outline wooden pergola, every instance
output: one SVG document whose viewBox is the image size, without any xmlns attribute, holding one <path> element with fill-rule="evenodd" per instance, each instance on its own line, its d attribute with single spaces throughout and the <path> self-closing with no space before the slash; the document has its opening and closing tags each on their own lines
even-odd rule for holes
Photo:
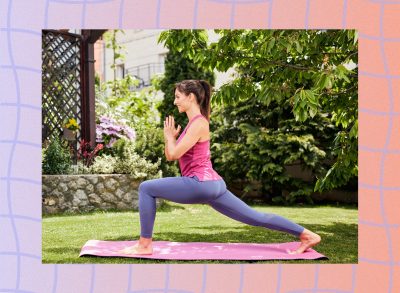
<svg viewBox="0 0 400 293">
<path fill-rule="evenodd" d="M 71 118 L 75 118 L 80 126 L 77 136 L 77 142 L 82 139 L 94 145 L 96 137 L 95 96 L 94 44 L 102 35 L 107 30 L 81 30 L 81 34 L 74 34 L 67 31 L 69 30 L 42 30 L 42 104 L 43 108 L 42 115 L 42 142 L 53 138 L 62 135 L 62 128 L 65 120 Z"/>
</svg>

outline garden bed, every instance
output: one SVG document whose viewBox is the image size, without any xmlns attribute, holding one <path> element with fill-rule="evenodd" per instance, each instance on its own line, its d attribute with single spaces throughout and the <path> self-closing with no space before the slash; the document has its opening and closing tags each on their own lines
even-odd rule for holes
<svg viewBox="0 0 400 293">
<path fill-rule="evenodd" d="M 132 175 L 122 174 L 82 174 L 78 175 L 42 175 L 42 214 L 74 213 L 85 212 L 95 210 L 138 210 L 138 189 L 142 180 L 134 179 Z M 161 204 L 162 200 L 156 199 L 157 208 Z"/>
</svg>

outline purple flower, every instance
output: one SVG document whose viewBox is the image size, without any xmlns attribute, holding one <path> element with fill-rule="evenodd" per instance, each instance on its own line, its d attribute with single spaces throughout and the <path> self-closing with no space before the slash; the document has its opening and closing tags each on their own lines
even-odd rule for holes
<svg viewBox="0 0 400 293">
<path fill-rule="evenodd" d="M 100 123 L 96 125 L 96 142 L 110 142 L 104 147 L 111 148 L 114 143 L 119 139 L 124 137 L 130 140 L 134 140 L 136 138 L 136 134 L 134 130 L 125 124 L 121 121 L 116 121 L 116 120 L 106 116 L 103 116 L 99 118 Z"/>
<path fill-rule="evenodd" d="M 136 138 L 136 134 L 134 130 L 132 128 L 126 127 L 125 127 L 124 131 L 127 137 L 131 140 L 135 139 Z"/>
<path fill-rule="evenodd" d="M 101 136 L 103 132 L 103 129 L 101 127 L 97 126 L 96 129 L 96 134 L 97 136 Z"/>
<path fill-rule="evenodd" d="M 106 146 L 107 148 L 111 148 L 114 143 L 115 143 L 117 139 L 116 138 L 112 138 L 108 144 Z"/>
<path fill-rule="evenodd" d="M 108 130 L 109 129 L 104 129 L 103 132 L 103 134 L 109 135 L 112 134 L 112 131 Z"/>
<path fill-rule="evenodd" d="M 103 123 L 102 122 L 99 126 L 103 129 L 107 129 L 111 127 L 111 124 Z"/>
<path fill-rule="evenodd" d="M 114 121 L 113 119 L 106 116 L 102 116 L 101 118 L 100 116 L 100 120 L 99 118 L 100 122 L 104 123 L 102 122 L 107 123 L 114 122 Z"/>
<path fill-rule="evenodd" d="M 111 129 L 115 131 L 121 131 L 122 129 L 122 127 L 117 125 L 114 125 Z"/>
</svg>

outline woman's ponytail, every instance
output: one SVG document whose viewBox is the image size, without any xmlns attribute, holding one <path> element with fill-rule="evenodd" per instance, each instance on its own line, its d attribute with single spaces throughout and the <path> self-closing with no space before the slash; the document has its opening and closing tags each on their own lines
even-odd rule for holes
<svg viewBox="0 0 400 293">
<path fill-rule="evenodd" d="M 202 86 L 204 90 L 204 99 L 203 99 L 201 104 L 200 105 L 200 110 L 203 116 L 205 116 L 209 121 L 210 119 L 210 107 L 211 91 L 211 87 L 209 83 L 207 81 L 203 80 L 199 80 L 199 81 Z"/>
</svg>

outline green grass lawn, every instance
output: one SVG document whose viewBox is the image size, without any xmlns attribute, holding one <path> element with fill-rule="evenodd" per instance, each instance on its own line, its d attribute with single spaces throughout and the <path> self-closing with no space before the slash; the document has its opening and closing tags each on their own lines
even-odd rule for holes
<svg viewBox="0 0 400 293">
<path fill-rule="evenodd" d="M 42 247 L 43 263 L 110 263 L 114 264 L 137 263 L 245 263 L 249 261 L 172 261 L 123 258 L 79 257 L 80 249 L 88 239 L 121 241 L 126 240 L 138 240 L 140 232 L 139 212 L 112 212 L 108 211 L 76 215 L 44 216 L 42 223 Z M 297 241 L 297 238 L 292 235 L 259 227 L 250 226 L 231 219 L 217 212 L 207 205 L 194 204 L 186 205 L 168 202 L 157 212 L 153 236 L 155 241 L 200 242 L 229 242 L 268 243 Z M 271 212 L 285 217 L 317 233 L 322 237 L 322 241 L 315 249 L 329 258 L 329 260 L 262 261 L 252 261 L 252 263 L 358 263 L 358 211 L 356 206 L 320 206 L 282 207 L 253 205 L 252 207 L 261 212 Z"/>
</svg>

